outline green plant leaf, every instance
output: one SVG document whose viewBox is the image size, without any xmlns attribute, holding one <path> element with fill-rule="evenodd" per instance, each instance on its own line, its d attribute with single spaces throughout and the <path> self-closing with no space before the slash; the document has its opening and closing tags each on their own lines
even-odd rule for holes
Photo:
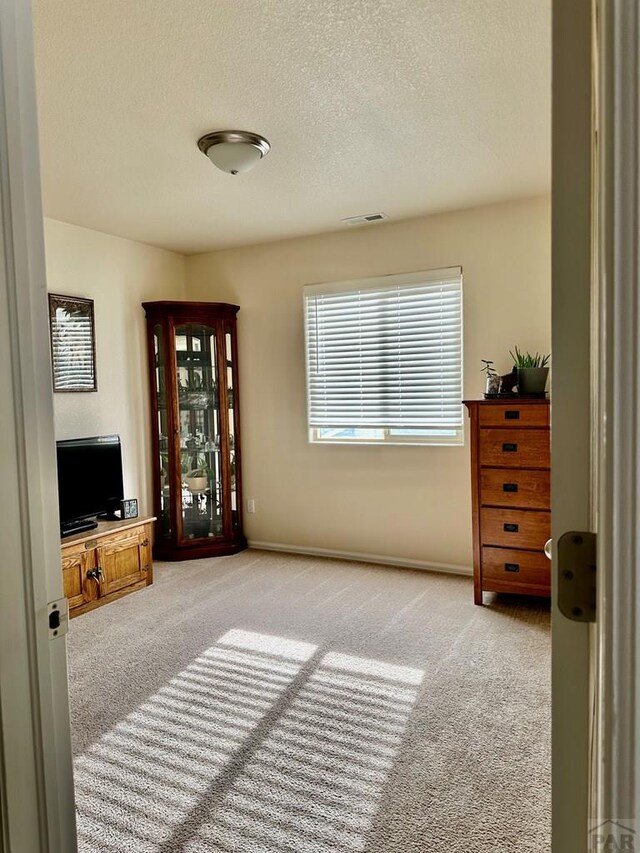
<svg viewBox="0 0 640 853">
<path fill-rule="evenodd" d="M 516 345 L 513 351 L 509 351 L 515 367 L 519 369 L 536 368 L 542 368 L 547 367 L 550 359 L 550 354 L 543 355 L 538 352 L 533 353 L 527 352 L 522 353 Z"/>
</svg>

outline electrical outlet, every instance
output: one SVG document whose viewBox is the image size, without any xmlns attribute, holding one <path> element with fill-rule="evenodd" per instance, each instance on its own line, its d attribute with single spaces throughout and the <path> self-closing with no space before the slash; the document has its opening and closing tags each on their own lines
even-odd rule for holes
<svg viewBox="0 0 640 853">
<path fill-rule="evenodd" d="M 255 513 L 255 500 L 251 498 L 247 500 L 247 511 L 250 515 L 251 514 Z"/>
</svg>

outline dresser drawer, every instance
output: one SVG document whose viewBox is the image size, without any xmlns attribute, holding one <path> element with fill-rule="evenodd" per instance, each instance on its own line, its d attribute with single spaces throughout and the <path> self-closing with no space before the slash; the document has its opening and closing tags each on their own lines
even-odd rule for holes
<svg viewBox="0 0 640 853">
<path fill-rule="evenodd" d="M 541 552 L 523 551 L 498 548 L 484 547 L 482 551 L 482 566 L 483 588 L 494 591 L 509 591 L 536 592 L 542 595 L 549 595 L 551 583 L 551 563 Z"/>
<path fill-rule="evenodd" d="M 515 507 L 537 509 L 548 509 L 550 504 L 550 472 L 543 470 L 513 470 L 482 468 L 480 472 L 480 504 L 504 507 Z"/>
<path fill-rule="evenodd" d="M 480 450 L 479 457 L 481 466 L 498 466 L 518 468 L 539 468 L 544 469 L 550 467 L 550 433 L 548 429 L 514 429 L 480 428 Z"/>
<path fill-rule="evenodd" d="M 517 401 L 506 403 L 493 403 L 481 405 L 479 409 L 479 421 L 480 427 L 549 427 L 549 406 L 544 404 L 535 405 L 530 404 L 518 405 Z"/>
<path fill-rule="evenodd" d="M 542 551 L 546 542 L 550 537 L 550 512 L 489 508 L 482 508 L 480 512 L 481 544 L 520 549 L 532 549 Z"/>
</svg>

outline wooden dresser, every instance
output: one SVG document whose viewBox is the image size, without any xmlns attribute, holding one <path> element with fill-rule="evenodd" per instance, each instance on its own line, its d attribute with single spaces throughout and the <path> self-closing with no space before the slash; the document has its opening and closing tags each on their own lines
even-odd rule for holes
<svg viewBox="0 0 640 853">
<path fill-rule="evenodd" d="M 107 603 L 152 583 L 153 571 L 151 552 L 153 524 L 156 518 L 137 518 L 111 522 L 107 521 L 99 522 L 96 529 L 67 537 L 61 540 L 61 552 L 64 592 L 69 604 L 69 616 L 73 617 Z"/>
<path fill-rule="evenodd" d="M 550 408 L 549 400 L 515 398 L 511 400 L 481 400 L 465 401 L 471 420 L 471 464 L 474 562 L 474 600 L 476 604 L 483 604 L 483 591 L 488 591 L 550 596 L 551 565 L 544 553 L 545 542 L 550 538 Z"/>
</svg>

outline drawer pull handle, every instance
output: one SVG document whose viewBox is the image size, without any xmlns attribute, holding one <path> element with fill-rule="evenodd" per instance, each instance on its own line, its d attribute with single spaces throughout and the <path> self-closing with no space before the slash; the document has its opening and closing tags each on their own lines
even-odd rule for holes
<svg viewBox="0 0 640 853">
<path fill-rule="evenodd" d="M 518 492 L 518 484 L 514 483 L 504 483 L 503 486 L 503 491 L 505 492 L 509 492 L 514 493 Z"/>
<path fill-rule="evenodd" d="M 505 419 L 510 420 L 515 420 L 520 419 L 520 411 L 516 410 L 507 410 L 504 414 Z"/>
<path fill-rule="evenodd" d="M 508 572 L 513 573 L 517 573 L 521 570 L 519 564 L 511 563 L 505 563 L 505 571 Z"/>
<path fill-rule="evenodd" d="M 503 528 L 505 533 L 506 532 L 518 532 L 519 528 L 519 525 L 514 523 L 504 523 Z"/>
<path fill-rule="evenodd" d="M 517 443 L 504 443 L 503 442 L 502 447 L 503 452 L 517 452 L 518 447 Z"/>
</svg>

